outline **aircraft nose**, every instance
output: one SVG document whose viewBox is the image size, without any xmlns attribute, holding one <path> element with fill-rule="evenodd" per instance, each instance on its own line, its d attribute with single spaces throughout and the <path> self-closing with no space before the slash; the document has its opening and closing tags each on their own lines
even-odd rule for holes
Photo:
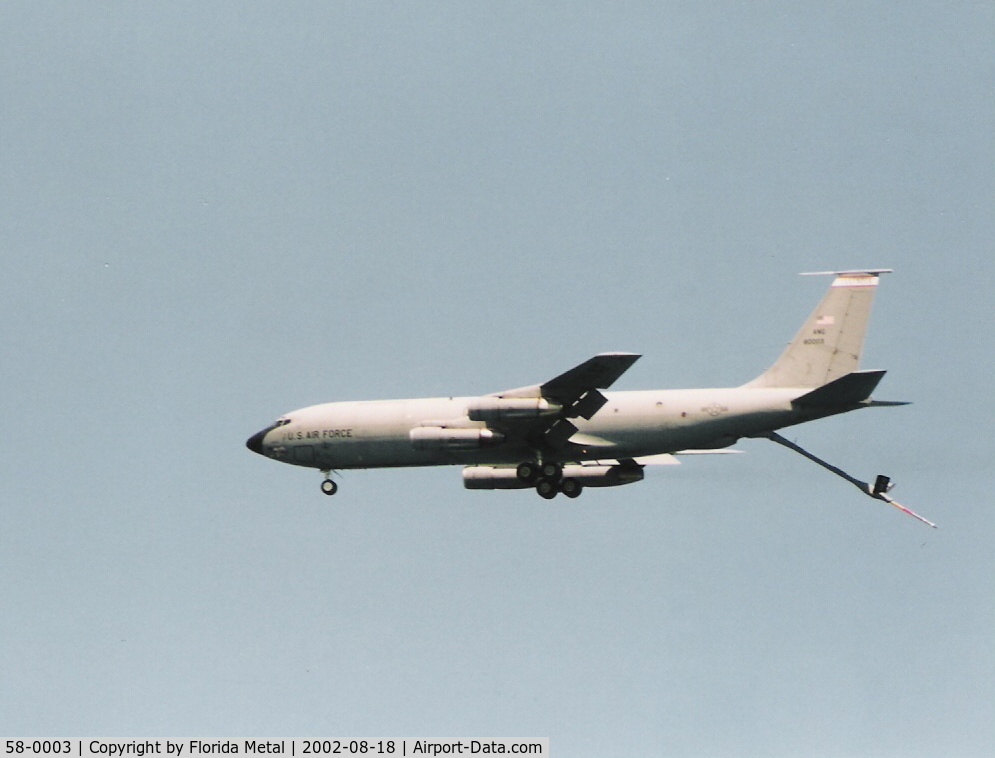
<svg viewBox="0 0 995 758">
<path fill-rule="evenodd" d="M 265 436 L 271 429 L 267 428 L 251 436 L 246 442 L 247 448 L 256 453 L 264 456 L 263 447 L 263 440 Z"/>
</svg>

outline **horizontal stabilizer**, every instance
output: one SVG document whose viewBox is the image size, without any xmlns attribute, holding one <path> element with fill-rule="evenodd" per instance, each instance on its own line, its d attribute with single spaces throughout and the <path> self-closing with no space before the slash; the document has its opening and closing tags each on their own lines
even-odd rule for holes
<svg viewBox="0 0 995 758">
<path fill-rule="evenodd" d="M 796 399 L 794 403 L 797 407 L 804 408 L 814 407 L 818 408 L 844 406 L 858 404 L 868 399 L 885 374 L 883 369 L 873 371 L 858 371 L 847 374 Z"/>
</svg>

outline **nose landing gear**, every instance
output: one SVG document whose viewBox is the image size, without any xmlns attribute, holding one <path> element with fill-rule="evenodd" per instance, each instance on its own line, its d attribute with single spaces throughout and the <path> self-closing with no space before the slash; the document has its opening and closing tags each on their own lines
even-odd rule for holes
<svg viewBox="0 0 995 758">
<path fill-rule="evenodd" d="M 330 471 L 322 471 L 326 478 L 321 482 L 321 491 L 326 495 L 331 496 L 336 494 L 338 490 L 338 486 L 330 477 Z"/>
</svg>

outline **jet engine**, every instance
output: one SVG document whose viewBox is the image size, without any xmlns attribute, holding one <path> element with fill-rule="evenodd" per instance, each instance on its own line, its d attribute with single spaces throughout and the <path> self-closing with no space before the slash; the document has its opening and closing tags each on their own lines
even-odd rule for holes
<svg viewBox="0 0 995 758">
<path fill-rule="evenodd" d="M 413 448 L 420 450 L 475 450 L 500 444 L 504 439 L 504 435 L 493 430 L 481 427 L 467 428 L 451 428 L 434 426 L 412 428 L 409 435 Z"/>
<path fill-rule="evenodd" d="M 523 419 L 532 419 L 547 415 L 553 415 L 561 411 L 561 406 L 540 397 L 523 398 L 482 397 L 472 401 L 466 410 L 470 420 L 489 422 Z"/>
<path fill-rule="evenodd" d="M 645 477 L 641 466 L 620 464 L 612 465 L 563 465 L 563 480 L 576 479 L 586 487 L 606 487 L 619 486 L 640 481 Z M 463 469 L 463 482 L 466 489 L 480 490 L 505 489 L 521 489 L 530 488 L 535 486 L 518 478 L 515 466 L 468 466 Z"/>
</svg>

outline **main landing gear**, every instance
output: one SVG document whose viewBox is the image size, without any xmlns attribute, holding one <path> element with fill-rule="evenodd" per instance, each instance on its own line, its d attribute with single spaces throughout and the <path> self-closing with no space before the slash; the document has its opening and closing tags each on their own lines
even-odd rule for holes
<svg viewBox="0 0 995 758">
<path fill-rule="evenodd" d="M 579 479 L 571 477 L 563 478 L 563 468 L 561 464 L 552 461 L 542 462 L 536 462 L 526 461 L 518 465 L 516 472 L 518 479 L 528 485 L 533 485 L 540 496 L 548 500 L 555 498 L 561 492 L 568 497 L 575 498 L 581 494 L 583 486 Z"/>
</svg>

